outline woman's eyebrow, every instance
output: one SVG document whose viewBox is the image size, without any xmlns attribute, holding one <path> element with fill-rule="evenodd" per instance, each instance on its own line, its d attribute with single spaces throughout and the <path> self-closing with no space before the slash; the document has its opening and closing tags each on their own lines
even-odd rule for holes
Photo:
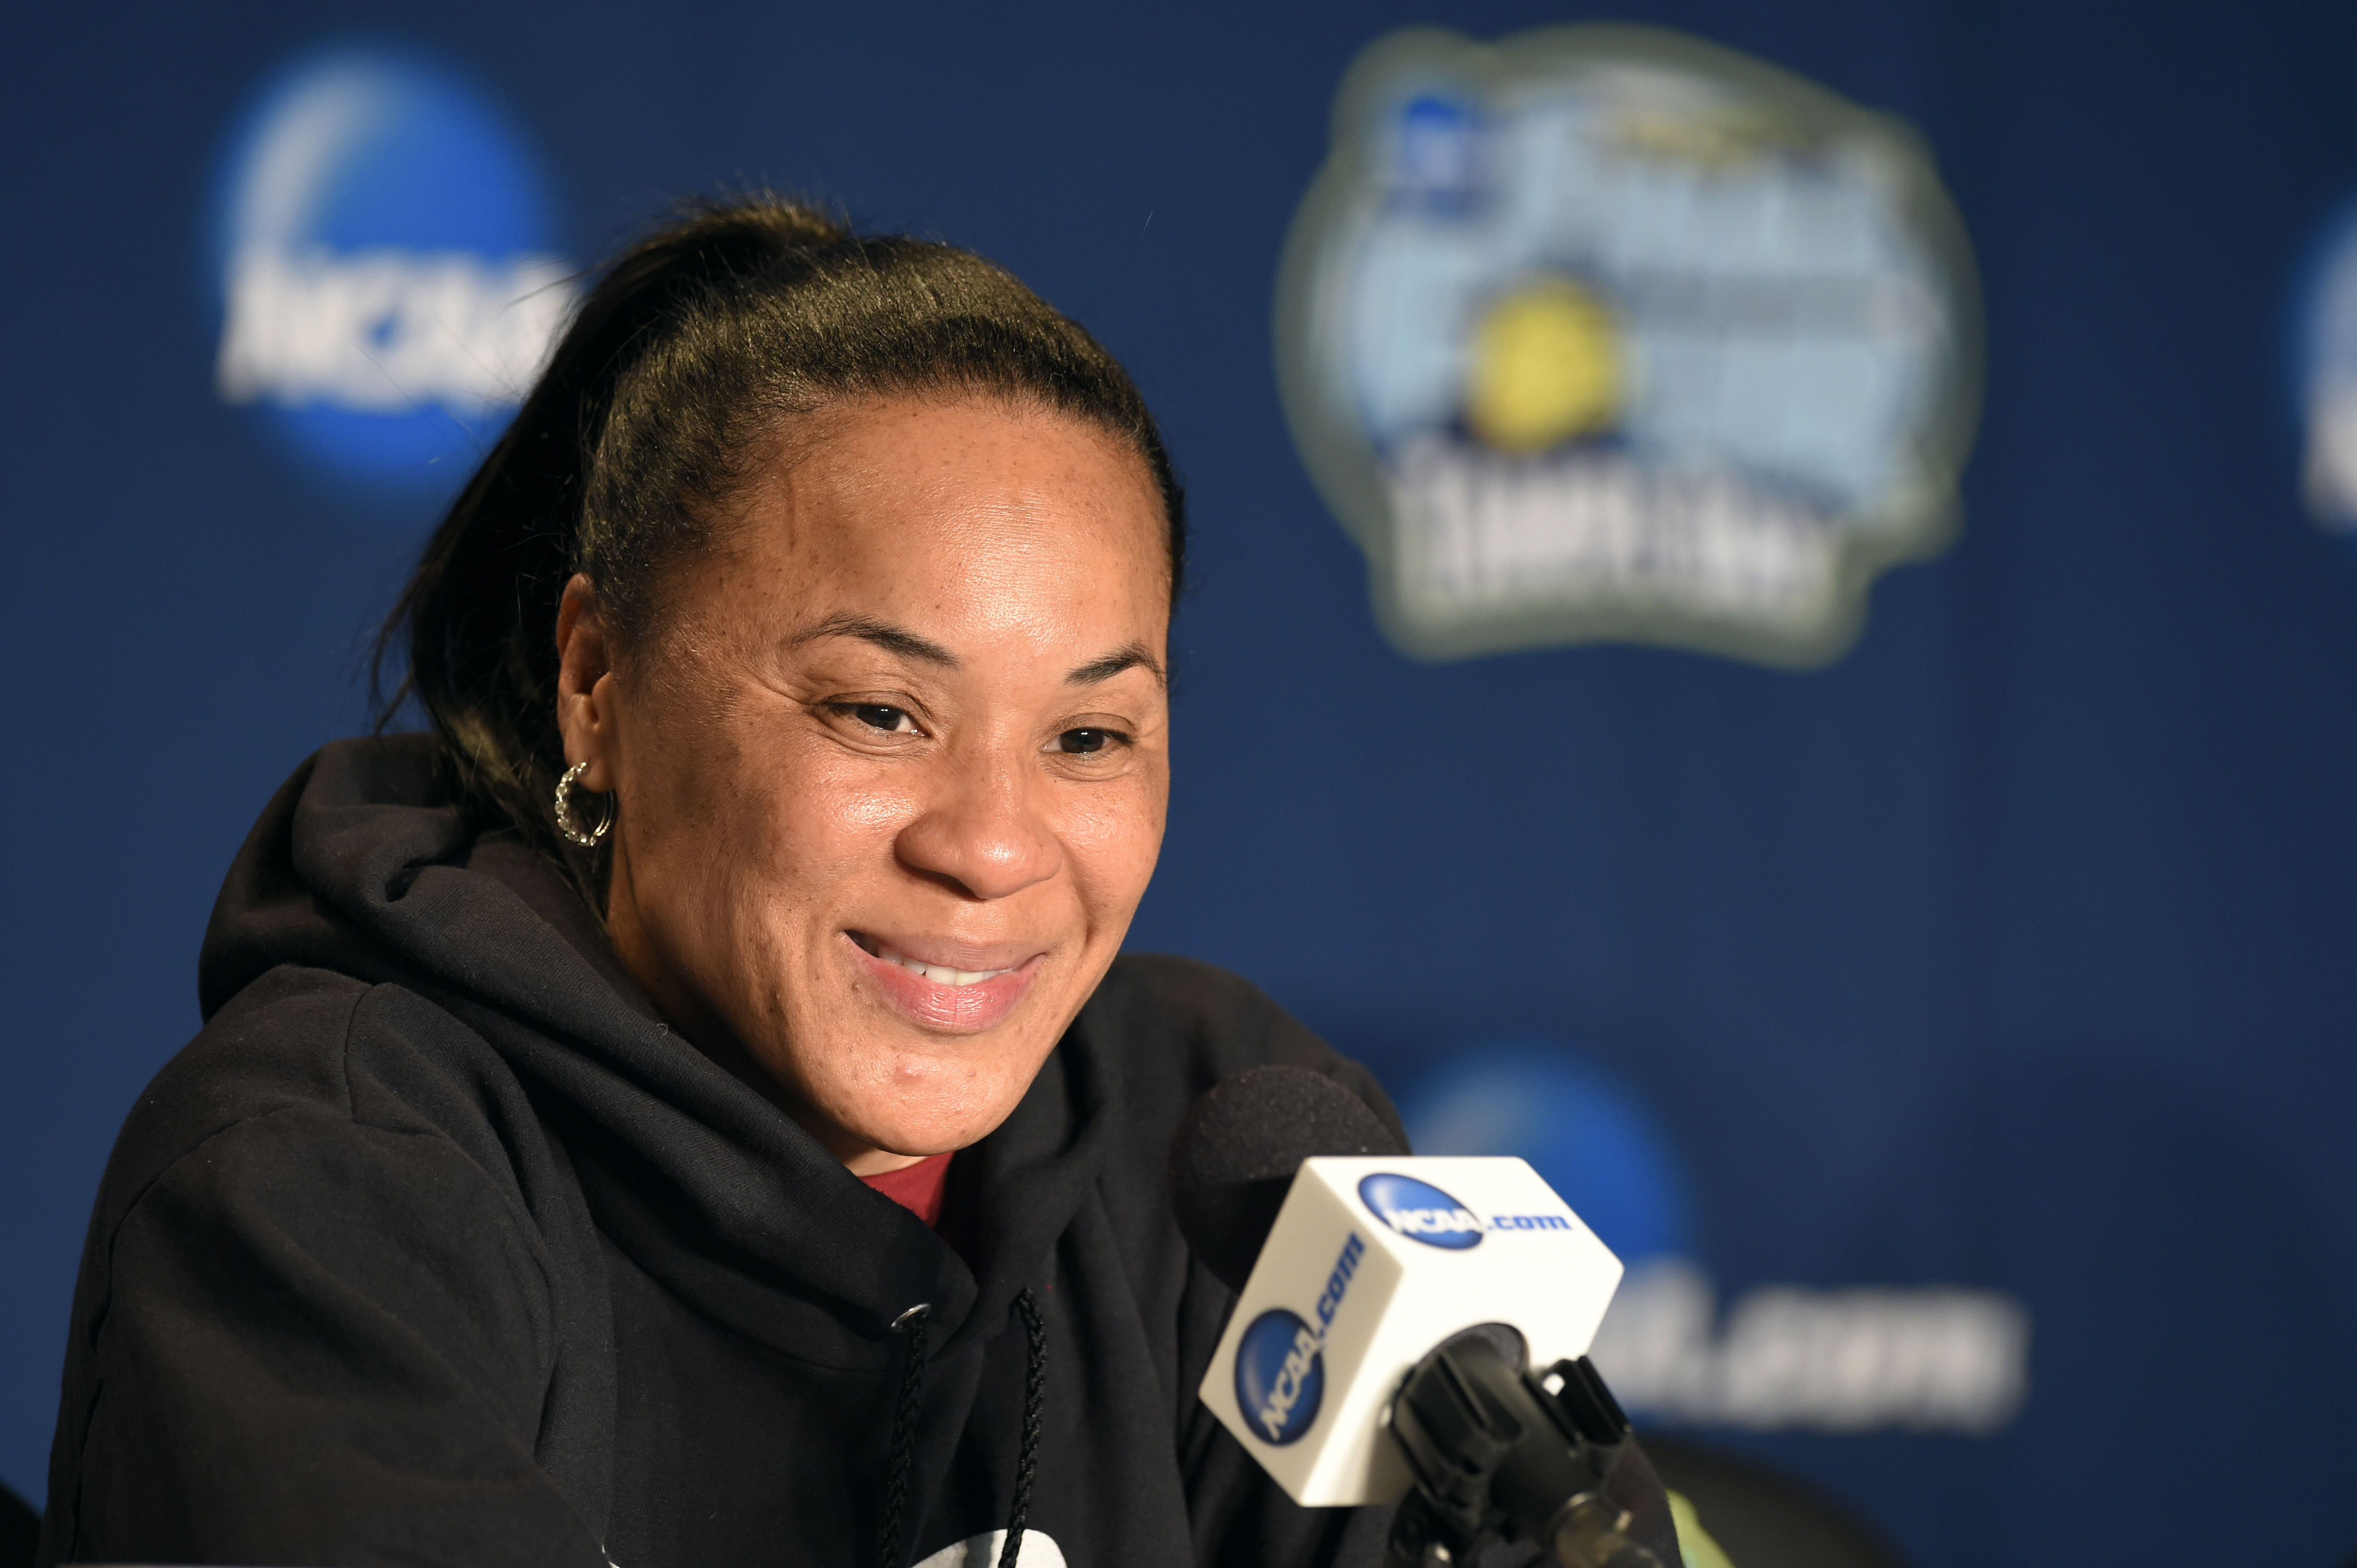
<svg viewBox="0 0 2357 1568">
<path fill-rule="evenodd" d="M 960 660 L 946 648 L 909 630 L 867 617 L 845 611 L 830 617 L 793 637 L 791 645 L 796 647 L 826 637 L 848 637 L 863 640 L 906 658 L 950 669 L 960 668 Z"/>
<path fill-rule="evenodd" d="M 1167 686 L 1167 679 L 1160 664 L 1142 643 L 1133 642 L 1075 669 L 1066 678 L 1067 685 L 1089 685 L 1100 683 L 1133 667 L 1144 667 L 1151 672 L 1158 682 Z"/>
</svg>

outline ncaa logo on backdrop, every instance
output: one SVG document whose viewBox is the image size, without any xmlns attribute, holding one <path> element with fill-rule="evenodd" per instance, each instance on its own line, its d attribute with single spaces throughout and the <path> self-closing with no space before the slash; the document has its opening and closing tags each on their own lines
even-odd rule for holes
<svg viewBox="0 0 2357 1568">
<path fill-rule="evenodd" d="M 1567 27 L 1519 35 L 1491 47 L 1436 29 L 1397 33 L 1375 43 L 1349 72 L 1336 104 L 1330 153 L 1297 216 L 1282 264 L 1275 329 L 1287 419 L 1318 488 L 1368 555 L 1375 610 L 1403 651 L 1435 659 L 1609 639 L 1676 644 L 1793 666 L 1835 658 L 1857 634 L 1869 583 L 1884 566 L 1938 551 L 1956 523 L 1956 480 L 1978 413 L 1977 288 L 1963 229 L 1921 145 L 1908 128 L 1758 61 L 1674 33 L 1625 27 Z"/>
<path fill-rule="evenodd" d="M 496 106 L 459 78 L 427 59 L 393 51 L 343 48 L 300 60 L 259 92 L 229 150 L 217 195 L 212 257 L 222 310 L 214 382 L 226 402 L 251 408 L 312 468 L 368 489 L 411 494 L 445 492 L 461 479 L 527 391 L 575 301 L 571 267 L 556 254 L 544 185 L 527 146 Z"/>
<path fill-rule="evenodd" d="M 2325 529 L 2357 544 L 2357 200 L 2352 200 L 2327 223 L 2309 257 L 2295 294 L 2292 345 L 2294 392 L 2298 405 L 2303 435 L 2301 489 L 2311 516 Z"/>
<path fill-rule="evenodd" d="M 2029 1306 L 2006 1292 L 1954 1285 L 1866 1283 L 1839 1288 L 1763 1282 L 1722 1302 L 1701 1259 L 1686 1178 L 1674 1145 L 1641 1095 L 1559 1041 L 1519 1040 L 1437 1053 L 1440 1065 L 1400 1101 L 1413 1145 L 1431 1155 L 1521 1155 L 1629 1267 L 1588 1353 L 1626 1407 L 1643 1415 L 1719 1428 L 1855 1433 L 1903 1429 L 1984 1434 L 2004 1428 L 2028 1397 Z M 1488 1233 L 1515 1230 L 1550 1216 L 1490 1218 Z"/>
</svg>

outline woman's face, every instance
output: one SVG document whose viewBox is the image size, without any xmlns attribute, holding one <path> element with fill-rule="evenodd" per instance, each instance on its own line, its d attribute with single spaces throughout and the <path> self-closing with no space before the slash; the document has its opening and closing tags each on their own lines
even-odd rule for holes
<svg viewBox="0 0 2357 1568">
<path fill-rule="evenodd" d="M 1113 438 L 1060 415 L 973 402 L 891 400 L 830 413 L 761 477 L 710 552 L 666 577 L 646 645 L 618 649 L 586 578 L 569 585 L 560 620 L 561 715 L 568 762 L 588 762 L 583 787 L 617 793 L 608 923 L 622 960 L 690 1038 L 780 1102 L 855 1171 L 868 1174 L 976 1142 L 1006 1118 L 1116 953 L 1157 859 L 1167 812 L 1168 567 L 1162 506 L 1140 456 Z"/>
</svg>

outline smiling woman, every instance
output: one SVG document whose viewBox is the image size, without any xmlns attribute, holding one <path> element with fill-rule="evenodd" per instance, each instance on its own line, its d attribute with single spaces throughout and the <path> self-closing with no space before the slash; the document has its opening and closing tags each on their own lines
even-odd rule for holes
<svg viewBox="0 0 2357 1568">
<path fill-rule="evenodd" d="M 855 1172 L 866 1174 L 974 1144 L 1004 1119 L 1114 956 L 1157 858 L 1168 785 L 1164 650 L 1170 604 L 1161 500 L 1136 450 L 1064 416 L 991 402 L 866 399 L 835 413 L 793 457 L 754 478 L 721 542 L 669 583 L 655 646 L 632 657 L 608 634 L 590 577 L 570 581 L 558 618 L 560 724 L 582 788 L 618 796 L 607 911 L 616 950 L 667 1015 L 793 1116 Z"/>
<path fill-rule="evenodd" d="M 43 1561 L 602 1564 L 910 1563 L 1322 1564 L 1376 1556 L 1380 1520 L 1291 1505 L 1193 1398 L 1233 1296 L 1186 1254 L 1161 1177 L 1170 1132 L 1197 1093 L 1246 1066 L 1289 1061 L 1332 1074 L 1397 1124 L 1376 1085 L 1240 981 L 1182 961 L 1119 956 L 1160 847 L 1171 774 L 1166 649 L 1184 559 L 1181 497 L 1151 416 L 1113 358 L 1004 271 L 949 246 L 856 234 L 804 208 L 756 199 L 694 209 L 600 274 L 531 397 L 431 542 L 386 634 L 432 729 L 337 743 L 309 760 L 272 801 L 229 875 L 200 961 L 206 1028 L 142 1097 L 112 1161 L 82 1264 Z"/>
</svg>

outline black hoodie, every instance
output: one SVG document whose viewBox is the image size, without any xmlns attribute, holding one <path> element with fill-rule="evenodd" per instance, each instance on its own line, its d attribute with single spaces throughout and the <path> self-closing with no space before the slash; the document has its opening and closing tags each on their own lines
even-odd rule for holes
<svg viewBox="0 0 2357 1568">
<path fill-rule="evenodd" d="M 910 1340 L 890 1327 L 915 1303 L 931 1305 L 901 1525 L 902 1557 L 920 1559 L 1007 1526 L 1025 1423 L 1028 1289 L 1045 1329 L 1044 1402 L 1024 1568 L 1318 1564 L 1378 1556 L 1382 1511 L 1297 1509 L 1270 1484 L 1195 1396 L 1232 1297 L 1189 1256 L 1169 1216 L 1162 1160 L 1180 1112 L 1216 1079 L 1264 1061 L 1301 1063 L 1334 1076 L 1396 1125 L 1378 1086 L 1243 982 L 1169 958 L 1118 961 L 1005 1124 L 953 1161 L 942 1235 L 849 1174 L 785 1115 L 670 1032 L 556 873 L 508 832 L 478 833 L 449 800 L 431 741 L 404 737 L 331 745 L 297 772 L 266 811 L 229 875 L 200 960 L 203 1032 L 162 1071 L 129 1117 L 102 1182 L 77 1289 L 40 1561 L 679 1568 L 875 1563 L 885 1530 L 893 1420 Z"/>
</svg>

